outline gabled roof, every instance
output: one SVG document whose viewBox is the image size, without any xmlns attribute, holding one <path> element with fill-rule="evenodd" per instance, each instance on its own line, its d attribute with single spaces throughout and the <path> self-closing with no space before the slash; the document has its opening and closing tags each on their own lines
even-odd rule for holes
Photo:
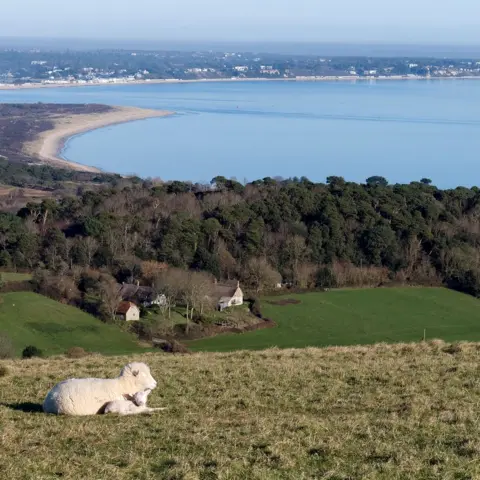
<svg viewBox="0 0 480 480">
<path fill-rule="evenodd" d="M 217 300 L 228 298 L 232 298 L 239 287 L 239 281 L 229 281 L 224 283 L 215 283 L 213 290 L 213 297 Z"/>
<path fill-rule="evenodd" d="M 135 303 L 124 301 L 122 302 L 121 302 L 118 308 L 116 313 L 125 315 L 132 307 L 136 307 Z"/>
<path fill-rule="evenodd" d="M 123 300 L 128 301 L 132 301 L 137 303 L 150 302 L 154 300 L 157 295 L 152 287 L 140 286 L 133 284 L 123 284 L 120 288 L 120 294 Z"/>
</svg>

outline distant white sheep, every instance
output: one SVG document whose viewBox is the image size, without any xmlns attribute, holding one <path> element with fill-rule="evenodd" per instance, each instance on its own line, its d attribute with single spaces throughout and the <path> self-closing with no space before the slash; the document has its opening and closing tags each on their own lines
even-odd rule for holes
<svg viewBox="0 0 480 480">
<path fill-rule="evenodd" d="M 149 367 L 143 363 L 130 363 L 123 368 L 119 377 L 112 379 L 87 378 L 83 379 L 69 379 L 56 384 L 48 393 L 43 404 L 43 409 L 45 413 L 80 416 L 91 415 L 103 413 L 107 403 L 124 400 L 126 395 L 132 397 L 138 393 L 153 390 L 158 384 L 151 375 Z"/>
<path fill-rule="evenodd" d="M 149 413 L 156 411 L 162 411 L 167 408 L 151 408 L 146 406 L 148 396 L 151 392 L 151 390 L 147 390 L 139 392 L 132 396 L 125 396 L 124 398 L 108 403 L 105 407 L 104 414 L 112 413 L 116 413 L 120 415 L 127 415 Z"/>
</svg>

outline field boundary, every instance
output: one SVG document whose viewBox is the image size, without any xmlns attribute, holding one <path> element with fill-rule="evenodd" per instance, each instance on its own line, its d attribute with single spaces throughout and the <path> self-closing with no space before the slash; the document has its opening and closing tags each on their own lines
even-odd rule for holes
<svg viewBox="0 0 480 480">
<path fill-rule="evenodd" d="M 24 280 L 22 281 L 13 281 L 4 283 L 0 288 L 0 293 L 24 292 L 36 292 L 35 286 L 31 280 Z"/>
<path fill-rule="evenodd" d="M 416 282 L 400 282 L 392 280 L 388 282 L 381 282 L 375 285 L 353 286 L 329 287 L 316 287 L 312 288 L 290 287 L 286 287 L 265 292 L 264 297 L 268 297 L 285 296 L 289 294 L 294 295 L 313 293 L 325 293 L 335 291 L 347 291 L 370 290 L 383 289 L 406 288 L 444 288 L 459 292 L 459 290 L 450 287 L 444 282 L 434 282 L 436 281 L 422 283 Z"/>
</svg>

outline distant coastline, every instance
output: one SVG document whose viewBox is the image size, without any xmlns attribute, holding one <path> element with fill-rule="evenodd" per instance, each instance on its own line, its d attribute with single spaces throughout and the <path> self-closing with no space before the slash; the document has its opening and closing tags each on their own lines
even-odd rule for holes
<svg viewBox="0 0 480 480">
<path fill-rule="evenodd" d="M 378 81 L 403 81 L 440 80 L 480 80 L 480 76 L 440 76 L 394 75 L 389 76 L 309 76 L 270 78 L 261 77 L 259 78 L 223 78 L 189 79 L 162 79 L 140 80 L 128 80 L 118 79 L 110 81 L 82 82 L 62 82 L 28 83 L 15 85 L 9 84 L 0 84 L 0 90 L 6 90 L 11 91 L 28 89 L 51 88 L 69 88 L 80 87 L 136 85 L 161 84 L 202 83 L 247 82 L 322 82 L 349 81 L 353 82 Z"/>
<path fill-rule="evenodd" d="M 53 119 L 54 124 L 54 128 L 40 133 L 34 140 L 24 144 L 23 149 L 24 153 L 28 155 L 36 158 L 42 163 L 51 165 L 60 168 L 72 169 L 77 171 L 92 172 L 97 173 L 102 171 L 98 168 L 69 161 L 61 158 L 61 154 L 66 143 L 71 137 L 97 129 L 113 125 L 152 118 L 170 116 L 173 112 L 158 110 L 145 109 L 134 107 L 112 107 L 111 111 L 101 113 L 64 116 Z"/>
</svg>

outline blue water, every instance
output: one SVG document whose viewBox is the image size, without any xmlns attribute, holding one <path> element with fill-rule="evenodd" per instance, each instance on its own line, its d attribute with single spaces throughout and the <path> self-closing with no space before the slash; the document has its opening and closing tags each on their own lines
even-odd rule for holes
<svg viewBox="0 0 480 480">
<path fill-rule="evenodd" d="M 480 81 L 447 80 L 443 81 L 410 81 L 289 83 L 277 82 L 207 83 L 47 89 L 16 91 L 0 91 L 0 102 L 91 102 L 173 110 L 178 114 L 168 118 L 158 118 L 109 127 L 75 137 L 68 142 L 63 154 L 65 158 L 116 172 L 170 180 L 175 179 L 208 182 L 217 174 L 249 181 L 267 176 L 305 176 L 316 181 L 324 181 L 328 175 L 339 175 L 353 181 L 362 181 L 370 175 L 383 175 L 392 182 L 408 182 L 429 176 L 440 187 L 469 186 L 480 184 Z"/>
</svg>

